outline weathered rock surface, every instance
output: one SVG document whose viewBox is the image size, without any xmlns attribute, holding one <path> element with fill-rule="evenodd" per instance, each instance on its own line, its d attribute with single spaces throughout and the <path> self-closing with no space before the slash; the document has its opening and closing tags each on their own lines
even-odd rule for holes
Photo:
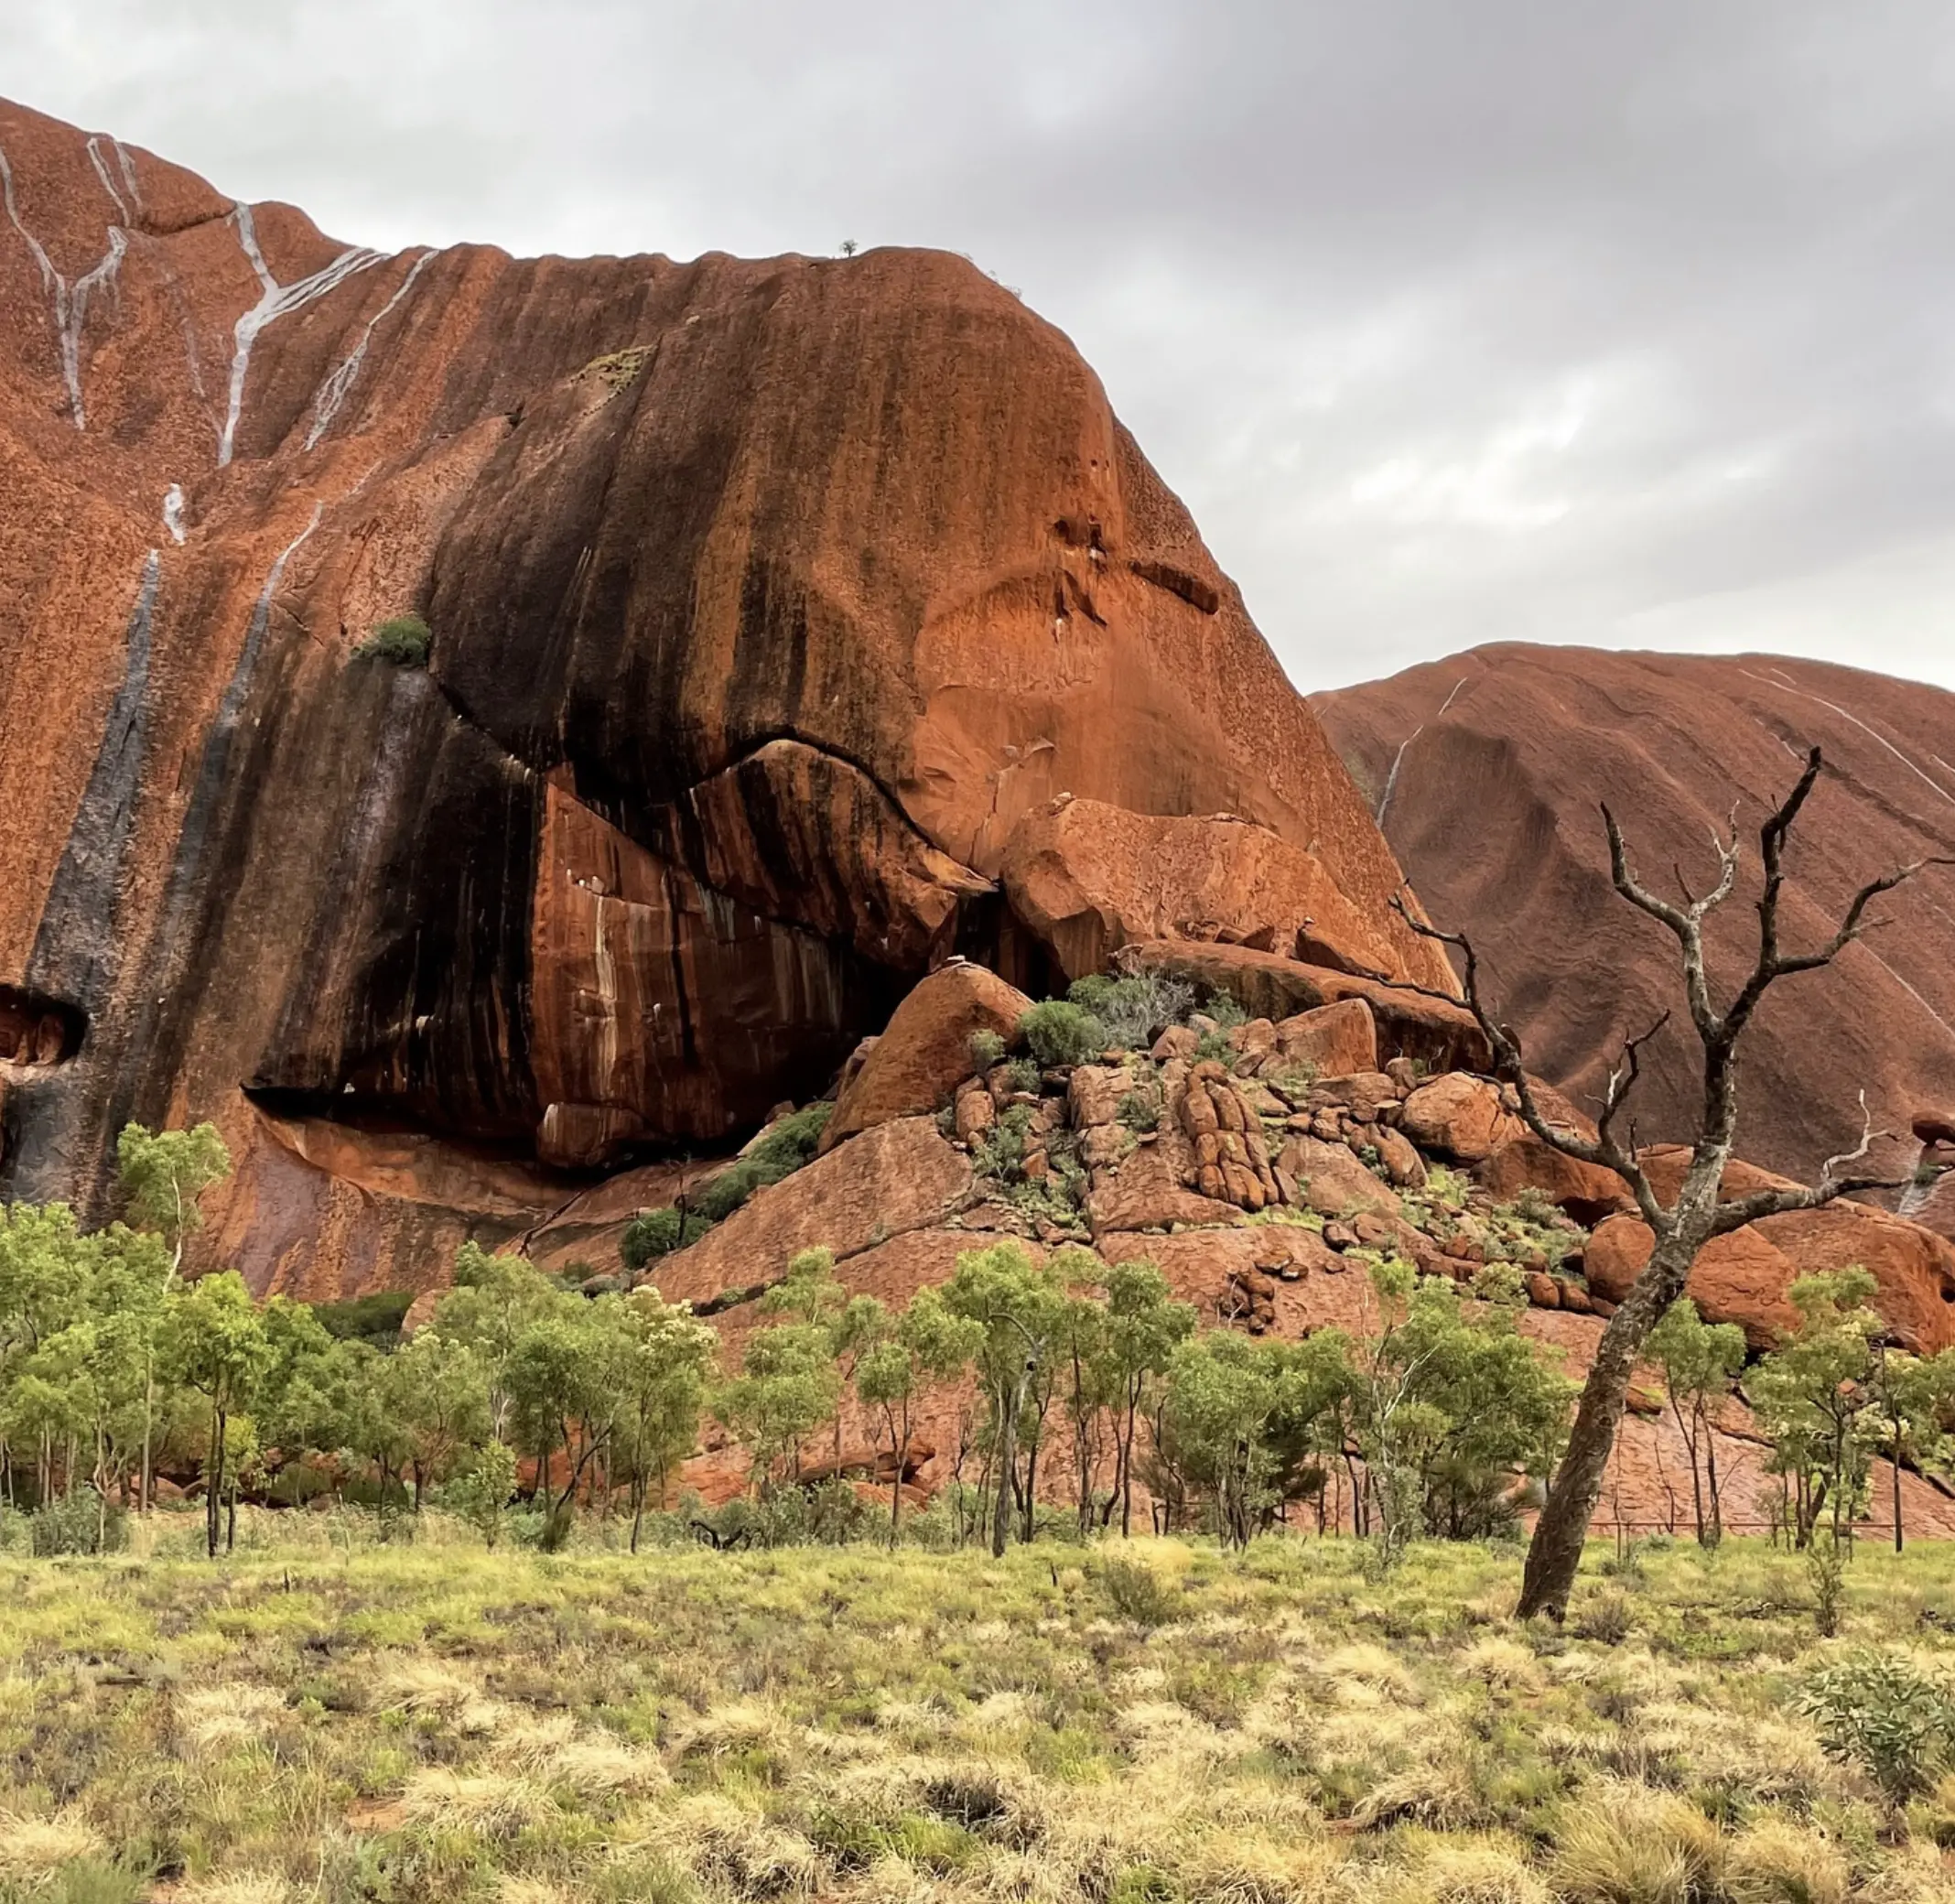
<svg viewBox="0 0 1955 1904">
<path fill-rule="evenodd" d="M 1413 1142 L 1460 1163 L 1482 1163 L 1497 1151 L 1528 1133 L 1523 1120 L 1505 1109 L 1497 1085 L 1463 1071 L 1448 1072 L 1411 1091 L 1405 1098 L 1399 1128 Z"/>
<path fill-rule="evenodd" d="M 1000 876 L 1014 914 L 1045 944 L 1068 979 L 1106 969 L 1115 951 L 1134 941 L 1169 938 L 1240 944 L 1346 971 L 1451 986 L 1451 972 L 1428 943 L 1408 953 L 1345 897 L 1317 858 L 1267 828 L 1231 817 L 1170 817 L 1132 812 L 1100 801 L 1067 797 L 1031 812 L 1019 821 L 1005 848 Z"/>
<path fill-rule="evenodd" d="M 806 1248 L 827 1247 L 844 1262 L 901 1234 L 938 1225 L 956 1209 L 972 1185 L 968 1162 L 941 1137 L 930 1118 L 907 1118 L 878 1125 L 753 1196 L 699 1241 L 660 1260 L 653 1276 L 665 1299 L 707 1303 L 730 1291 L 765 1285 L 780 1278 L 793 1256 Z"/>
<path fill-rule="evenodd" d="M 1465 1009 L 1398 987 L 1244 947 L 1161 940 L 1136 944 L 1125 956 L 1139 968 L 1158 971 L 1233 997 L 1252 1015 L 1280 1022 L 1340 1001 L 1362 998 L 1373 1012 L 1379 1056 L 1416 1059 L 1435 1072 L 1485 1066 L 1489 1061 L 1483 1034 Z"/>
<path fill-rule="evenodd" d="M 806 1101 L 924 972 L 959 948 L 1028 983 L 1053 977 L 1053 956 L 996 891 L 1013 830 L 1059 795 L 1186 826 L 1173 876 L 1198 898 L 1242 839 L 1272 868 L 1270 889 L 1399 965 L 1430 971 L 1431 952 L 1388 909 L 1401 875 L 1341 765 L 1199 540 L 1066 340 L 962 259 L 892 249 L 846 260 L 514 259 L 485 246 L 380 255 L 330 241 L 289 206 L 243 206 L 155 156 L 0 103 L 10 197 L 0 240 L 0 1195 L 69 1195 L 103 1215 L 107 1152 L 122 1122 L 217 1119 L 242 1163 L 218 1236 L 269 1275 L 298 1206 L 251 1101 L 279 1120 L 417 1135 L 544 1173 L 546 1206 L 647 1153 L 736 1142 L 780 1098 Z M 434 630 L 426 671 L 351 657 L 375 622 L 414 611 Z M 393 1248 L 359 1242 L 332 1258 L 392 1277 Z"/>
<path fill-rule="evenodd" d="M 1715 917 L 1709 941 L 1713 979 L 1733 986 L 1754 951 L 1757 824 L 1791 786 L 1808 747 L 1820 744 L 1829 765 L 1795 836 L 1783 936 L 1794 947 L 1821 942 L 1854 889 L 1889 868 L 1955 850 L 1955 694 L 1803 659 L 1753 656 L 1723 658 L 1499 644 L 1312 701 L 1435 919 L 1473 935 L 1495 1000 L 1523 1036 L 1530 1067 L 1592 1103 L 1626 1034 L 1646 1033 L 1666 1009 L 1672 1021 L 1646 1055 L 1636 1117 L 1646 1141 L 1686 1138 L 1697 1103 L 1694 1036 L 1681 1010 L 1675 941 L 1613 893 L 1598 801 L 1607 801 L 1652 882 L 1677 865 L 1704 886 L 1709 838 L 1738 805 L 1751 883 Z M 1916 1109 L 1945 1097 L 1955 1066 L 1955 959 L 1949 957 L 1955 869 L 1934 868 L 1882 903 L 1894 926 L 1850 947 L 1832 968 L 1788 979 L 1771 993 L 1745 1044 L 1744 1144 L 1761 1163 L 1804 1175 L 1858 1141 L 1863 1086 L 1876 1128 L 1904 1132 Z M 1911 1160 L 1898 1141 L 1878 1153 L 1900 1175 Z"/>
<path fill-rule="evenodd" d="M 825 1152 L 848 1136 L 898 1117 L 934 1111 L 976 1068 L 969 1041 L 976 1033 L 989 1032 L 1010 1043 L 1031 1000 L 984 968 L 962 962 L 947 965 L 925 978 L 907 995 L 839 1098 L 821 1141 Z"/>
<path fill-rule="evenodd" d="M 1280 1058 L 1291 1064 L 1312 1066 L 1320 1076 L 1334 1076 L 1377 1070 L 1378 1044 L 1376 1021 L 1369 1004 L 1360 996 L 1306 1011 L 1283 1020 L 1275 1026 L 1275 1046 Z"/>
</svg>

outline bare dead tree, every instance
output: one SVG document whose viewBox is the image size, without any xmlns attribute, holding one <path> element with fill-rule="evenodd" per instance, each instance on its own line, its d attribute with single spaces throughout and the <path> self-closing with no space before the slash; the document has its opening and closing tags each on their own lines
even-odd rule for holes
<svg viewBox="0 0 1955 1904">
<path fill-rule="evenodd" d="M 1766 1217 L 1819 1207 L 1861 1190 L 1899 1187 L 1900 1179 L 1854 1171 L 1876 1140 L 1862 1093 L 1863 1130 L 1856 1147 L 1826 1162 L 1816 1183 L 1719 1200 L 1738 1117 L 1738 1046 L 1763 998 L 1779 979 L 1830 965 L 1848 945 L 1885 921 L 1868 917 L 1869 904 L 1939 859 L 1904 866 L 1869 882 L 1854 895 L 1833 935 L 1813 950 L 1788 954 L 1779 942 L 1786 840 L 1822 771 L 1821 752 L 1815 746 L 1795 787 L 1759 831 L 1764 882 L 1757 903 L 1757 952 L 1749 974 L 1726 1005 L 1717 1004 L 1706 967 L 1703 923 L 1734 892 L 1743 855 L 1735 823 L 1712 839 L 1721 864 L 1716 884 L 1700 898 L 1678 874 L 1684 903 L 1673 904 L 1647 889 L 1637 878 L 1615 816 L 1604 805 L 1614 887 L 1624 899 L 1663 925 L 1678 940 L 1690 1018 L 1701 1045 L 1702 1102 L 1689 1164 L 1674 1206 L 1664 1205 L 1636 1153 L 1633 1130 L 1626 1142 L 1616 1129 L 1640 1074 L 1641 1053 L 1669 1017 L 1626 1041 L 1606 1083 L 1594 1141 L 1548 1119 L 1537 1099 L 1516 1033 L 1495 1018 L 1483 992 L 1478 957 L 1467 936 L 1426 924 L 1401 898 L 1397 908 L 1414 931 L 1460 953 L 1464 1001 L 1488 1043 L 1496 1074 L 1515 1089 L 1523 1120 L 1539 1140 L 1562 1154 L 1614 1172 L 1625 1181 L 1655 1239 L 1652 1254 L 1602 1336 L 1580 1399 L 1574 1424 L 1528 1548 L 1518 1615 L 1563 1617 L 1615 1442 L 1634 1365 L 1656 1324 L 1683 1292 L 1696 1257 L 1707 1242 Z"/>
</svg>

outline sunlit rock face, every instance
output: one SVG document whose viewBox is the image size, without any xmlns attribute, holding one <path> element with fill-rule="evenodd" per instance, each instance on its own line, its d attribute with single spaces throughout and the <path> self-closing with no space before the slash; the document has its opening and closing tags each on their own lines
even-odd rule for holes
<svg viewBox="0 0 1955 1904">
<path fill-rule="evenodd" d="M 739 1140 L 778 1100 L 816 1093 L 920 975 L 962 950 L 1035 990 L 1060 972 L 1048 939 L 1014 919 L 999 879 L 1015 828 L 1064 794 L 1146 816 L 1236 815 L 1321 870 L 1326 912 L 1363 923 L 1367 957 L 1443 983 L 1444 968 L 1388 909 L 1400 874 L 1345 774 L 1200 542 L 1065 338 L 961 259 L 891 250 L 846 260 L 513 259 L 487 246 L 383 255 L 327 238 L 292 207 L 240 205 L 157 157 L 0 103 L 0 863 L 1 1193 L 71 1195 L 98 1212 L 120 1124 L 214 1117 L 242 1161 L 208 1235 L 263 1287 L 407 1287 L 463 1233 L 515 1235 L 560 1202 L 564 1177 Z M 356 655 L 376 623 L 412 611 L 434 631 L 425 669 Z"/>
</svg>

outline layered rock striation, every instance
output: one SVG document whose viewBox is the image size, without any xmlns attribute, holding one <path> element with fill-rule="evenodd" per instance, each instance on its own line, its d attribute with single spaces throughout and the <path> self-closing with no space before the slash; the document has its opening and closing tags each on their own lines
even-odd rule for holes
<svg viewBox="0 0 1955 1904">
<path fill-rule="evenodd" d="M 425 1282 L 462 1234 L 520 1234 L 603 1174 L 658 1154 L 729 1147 L 780 1099 L 813 1095 L 926 971 L 963 950 L 1032 993 L 1126 937 L 1278 938 L 1383 976 L 1447 985 L 1446 967 L 1388 908 L 1401 876 L 1364 803 L 1212 559 L 1064 337 L 961 259 L 893 249 L 844 260 L 515 259 L 484 245 L 383 255 L 327 238 L 293 207 L 242 204 L 149 153 L 0 103 L 0 1193 L 73 1197 L 99 1215 L 119 1125 L 217 1119 L 241 1162 L 209 1232 L 258 1285 L 330 1294 Z M 1104 895 L 1106 845 L 1137 826 L 1172 875 L 1158 903 Z M 376 623 L 412 612 L 433 631 L 425 669 L 360 654 Z M 1262 869 L 1250 919 L 1217 902 L 1206 859 Z M 1107 818 L 1096 837 L 1052 838 L 1065 795 Z"/>
</svg>

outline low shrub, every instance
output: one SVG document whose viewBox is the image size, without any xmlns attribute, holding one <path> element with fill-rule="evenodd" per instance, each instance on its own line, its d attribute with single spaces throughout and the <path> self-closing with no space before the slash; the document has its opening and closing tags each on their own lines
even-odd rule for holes
<svg viewBox="0 0 1955 1904">
<path fill-rule="evenodd" d="M 650 1264 L 698 1239 L 711 1227 L 707 1217 L 696 1210 L 683 1213 L 674 1206 L 664 1206 L 640 1213 L 625 1228 L 619 1250 L 626 1268 L 635 1275 Z"/>
<path fill-rule="evenodd" d="M 1795 1697 L 1797 1707 L 1814 1721 L 1825 1749 L 1835 1758 L 1858 1765 L 1896 1805 L 1928 1788 L 1949 1765 L 1955 1742 L 1955 1701 L 1945 1683 L 1900 1655 L 1865 1649 L 1813 1673 Z"/>
<path fill-rule="evenodd" d="M 353 650 L 355 659 L 377 660 L 400 667 L 425 668 L 429 661 L 432 635 L 427 623 L 418 613 L 409 613 L 384 620 Z"/>
<path fill-rule="evenodd" d="M 1099 1019 L 1082 1006 L 1065 1001 L 1049 1000 L 1031 1007 L 1021 1017 L 1019 1027 L 1039 1065 L 1050 1069 L 1091 1062 L 1107 1048 L 1107 1031 Z"/>
<path fill-rule="evenodd" d="M 386 1291 L 345 1301 L 311 1305 L 314 1315 L 329 1335 L 340 1340 L 362 1340 L 382 1348 L 392 1347 L 398 1341 L 401 1326 L 415 1294 L 413 1291 Z"/>
<path fill-rule="evenodd" d="M 1005 1041 L 999 1033 L 988 1028 L 983 1028 L 970 1033 L 968 1047 L 974 1068 L 980 1073 L 988 1072 L 1003 1059 L 1006 1050 Z"/>
<path fill-rule="evenodd" d="M 1130 1050 L 1147 1049 L 1164 1030 L 1182 1022 L 1194 1003 L 1194 989 L 1183 981 L 1150 973 L 1138 973 L 1118 978 L 1095 974 L 1080 979 L 1069 988 L 1068 1000 L 1101 1021 L 1109 1046 Z"/>
<path fill-rule="evenodd" d="M 122 1508 L 113 1503 L 106 1504 L 93 1488 L 85 1484 L 34 1510 L 29 1520 L 29 1546 L 34 1556 L 92 1555 L 123 1551 L 127 1543 L 127 1515 Z"/>
<path fill-rule="evenodd" d="M 1098 1585 L 1113 1612 L 1123 1618 L 1150 1629 L 1170 1623 L 1175 1617 L 1183 1596 L 1179 1585 L 1166 1581 L 1144 1562 L 1114 1553 L 1102 1561 L 1096 1570 Z"/>
</svg>

